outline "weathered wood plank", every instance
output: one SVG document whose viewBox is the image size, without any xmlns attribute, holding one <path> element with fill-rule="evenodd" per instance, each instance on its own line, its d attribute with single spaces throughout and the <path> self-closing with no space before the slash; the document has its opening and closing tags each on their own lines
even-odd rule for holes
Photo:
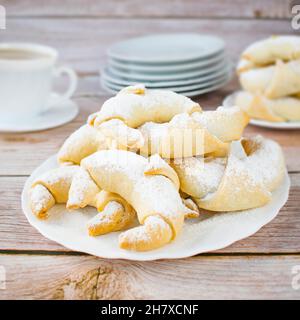
<svg viewBox="0 0 300 320">
<path fill-rule="evenodd" d="M 215 1 L 203 0 L 199 1 L 195 0 L 176 0 L 178 1 L 166 0 L 162 1 L 158 0 L 147 1 L 133 0 L 117 0 L 109 1 L 101 0 L 97 1 L 91 0 L 86 0 L 84 3 L 79 0 L 68 0 L 63 2 L 58 0 L 46 1 L 39 1 L 39 6 L 35 0 L 25 0 L 20 1 L 16 0 L 4 0 L 4 4 L 7 9 L 8 16 L 53 16 L 57 17 L 64 16 L 70 17 L 74 16 L 105 17 L 185 17 L 193 18 L 214 17 L 236 18 L 238 17 L 253 18 L 286 18 L 290 17 L 290 7 L 292 1 L 286 0 L 282 1 L 274 0 L 256 0 L 252 1 L 230 0 L 219 0 Z"/>
<path fill-rule="evenodd" d="M 0 194 L 1 198 L 0 207 L 0 250 L 34 250 L 57 251 L 69 251 L 61 246 L 45 238 L 41 235 L 32 227 L 29 224 L 21 209 L 21 193 L 26 177 L 0 177 Z M 289 199 L 287 203 L 273 222 L 265 226 L 261 230 L 251 237 L 236 243 L 229 247 L 218 252 L 255 253 L 270 253 L 296 252 L 300 253 L 300 217 L 299 213 L 300 203 L 300 174 L 291 174 L 292 186 Z"/>
<path fill-rule="evenodd" d="M 98 73 L 99 68 L 104 66 L 106 62 L 106 51 L 109 46 L 115 42 L 132 37 L 151 33 L 172 32 L 194 32 L 214 34 L 223 37 L 227 44 L 227 49 L 233 59 L 237 57 L 244 48 L 255 40 L 269 36 L 273 34 L 290 34 L 294 32 L 288 20 L 279 20 L 275 22 L 270 20 L 244 20 L 236 19 L 232 20 L 194 19 L 65 19 L 59 18 L 55 19 L 43 18 L 32 19 L 20 18 L 7 18 L 7 29 L 1 31 L 1 41 L 29 41 L 42 43 L 56 47 L 61 54 L 61 63 L 66 62 L 75 67 L 77 71 L 84 73 L 88 72 Z"/>
<path fill-rule="evenodd" d="M 295 275 L 291 272 L 295 266 L 300 264 L 300 256 L 293 255 L 289 256 L 245 256 L 216 257 L 200 256 L 182 260 L 145 262 L 112 261 L 82 256 L 39 256 L 17 255 L 0 255 L 0 263 L 6 270 L 6 290 L 0 290 L 0 299 L 163 299 L 300 299 L 299 291 L 293 289 L 292 282 Z"/>
</svg>

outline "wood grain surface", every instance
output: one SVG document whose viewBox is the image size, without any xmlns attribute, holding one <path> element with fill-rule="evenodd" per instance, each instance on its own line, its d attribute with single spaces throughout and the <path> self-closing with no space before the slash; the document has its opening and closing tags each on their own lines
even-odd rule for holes
<svg viewBox="0 0 300 320">
<path fill-rule="evenodd" d="M 234 18 L 238 17 L 249 18 L 278 18 L 282 19 L 290 17 L 291 13 L 291 6 L 296 1 L 282 0 L 257 0 L 247 1 L 247 6 L 243 0 L 217 0 L 213 1 L 209 0 L 163 0 L 142 1 L 138 0 L 114 0 L 110 1 L 102 0 L 85 0 L 84 3 L 79 0 L 64 0 L 66 1 L 54 0 L 48 1 L 42 0 L 38 6 L 36 0 L 7 0 L 3 2 L 7 10 L 9 16 L 21 16 L 30 17 L 41 16 L 88 17 L 120 17 L 124 18 L 149 17 L 154 18 L 161 17 L 165 18 L 172 17 L 197 18 L 209 17 Z"/>
<path fill-rule="evenodd" d="M 19 299 L 128 299 L 258 299 L 275 299 L 280 297 L 287 299 L 299 298 L 299 293 L 292 288 L 293 268 L 300 263 L 299 255 L 275 256 L 202 256 L 179 260 L 165 260 L 149 262 L 131 262 L 119 260 L 105 260 L 87 256 L 29 255 L 8 255 L 2 254 L 0 258 L 0 264 L 6 268 L 6 282 L 7 290 L 0 290 L 0 298 Z"/>
<path fill-rule="evenodd" d="M 262 0 L 249 1 L 235 0 L 231 1 L 161 0 L 148 1 L 130 0 L 99 1 L 89 0 L 84 2 L 77 0 L 58 1 L 10 0 L 1 2 L 7 10 L 7 29 L 0 33 L 0 41 L 28 41 L 44 43 L 56 47 L 60 54 L 60 62 L 73 66 L 79 74 L 79 86 L 74 99 L 80 108 L 80 113 L 74 121 L 61 127 L 39 132 L 22 134 L 0 133 L 0 266 L 6 269 L 6 290 L 0 289 L 0 299 L 133 299 L 137 298 L 148 299 L 228 299 L 232 298 L 247 299 L 300 299 L 300 291 L 292 288 L 293 267 L 300 265 L 300 130 L 281 131 L 248 126 L 245 132 L 246 137 L 259 134 L 277 141 L 283 148 L 292 184 L 289 200 L 275 219 L 252 236 L 216 252 L 174 261 L 134 262 L 100 259 L 77 252 L 72 252 L 56 243 L 46 239 L 30 226 L 22 212 L 20 195 L 25 181 L 34 169 L 57 150 L 69 134 L 85 123 L 88 114 L 99 109 L 108 96 L 99 84 L 99 71 L 106 63 L 106 50 L 114 42 L 138 35 L 167 32 L 203 32 L 221 36 L 226 41 L 227 51 L 234 63 L 242 49 L 253 41 L 274 34 L 299 34 L 291 29 L 291 7 L 296 1 Z M 195 98 L 206 109 L 213 109 L 222 104 L 224 97 L 239 87 L 236 77 L 221 90 Z M 61 91 L 65 85 L 62 81 L 56 87 Z"/>
</svg>

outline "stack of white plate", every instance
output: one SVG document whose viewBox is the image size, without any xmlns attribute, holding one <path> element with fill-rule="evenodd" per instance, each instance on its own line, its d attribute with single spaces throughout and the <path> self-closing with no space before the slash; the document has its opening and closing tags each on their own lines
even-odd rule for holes
<svg viewBox="0 0 300 320">
<path fill-rule="evenodd" d="M 170 34 L 154 35 L 135 38 L 120 42 L 112 46 L 108 51 L 108 66 L 103 69 L 101 75 L 101 80 L 103 88 L 109 92 L 115 94 L 124 87 L 139 83 L 143 83 L 149 88 L 159 88 L 168 89 L 182 94 L 188 96 L 195 96 L 215 90 L 225 85 L 231 78 L 233 67 L 225 52 L 225 46 L 223 40 L 215 36 L 196 34 L 181 34 Z"/>
</svg>

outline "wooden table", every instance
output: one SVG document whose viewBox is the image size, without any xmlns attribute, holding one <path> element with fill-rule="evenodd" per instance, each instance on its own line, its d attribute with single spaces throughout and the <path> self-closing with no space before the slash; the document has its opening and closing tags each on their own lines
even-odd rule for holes
<svg viewBox="0 0 300 320">
<path fill-rule="evenodd" d="M 158 32 L 206 32 L 222 36 L 227 43 L 227 50 L 235 61 L 242 48 L 255 40 L 273 34 L 290 34 L 294 32 L 290 25 L 290 1 L 263 0 L 251 1 L 242 6 L 238 0 L 231 1 L 161 0 L 143 1 L 134 0 L 114 1 L 83 1 L 64 1 L 64 5 L 58 0 L 37 2 L 32 0 L 14 1 L 2 1 L 7 11 L 7 30 L 0 30 L 0 41 L 15 40 L 40 42 L 57 47 L 61 54 L 61 60 L 75 67 L 80 77 L 79 87 L 74 100 L 80 105 L 80 114 L 73 122 L 58 128 L 35 133 L 0 135 L 0 271 L 6 269 L 6 290 L 0 289 L 0 298 L 101 299 L 136 299 L 164 299 L 259 298 L 300 298 L 300 290 L 293 289 L 292 281 L 296 267 L 300 265 L 300 130 L 281 131 L 263 129 L 251 126 L 246 129 L 245 136 L 260 134 L 278 141 L 283 148 L 292 184 L 289 200 L 276 218 L 254 235 L 219 251 L 174 261 L 136 262 L 104 260 L 77 252 L 72 252 L 40 235 L 27 221 L 21 209 L 20 195 L 25 181 L 35 167 L 56 152 L 66 137 L 84 122 L 88 114 L 99 109 L 107 96 L 100 88 L 98 71 L 105 63 L 105 51 L 113 42 L 133 36 Z M 221 104 L 223 98 L 238 87 L 237 79 L 233 79 L 224 89 L 202 96 L 197 99 L 204 108 L 212 109 Z"/>
</svg>

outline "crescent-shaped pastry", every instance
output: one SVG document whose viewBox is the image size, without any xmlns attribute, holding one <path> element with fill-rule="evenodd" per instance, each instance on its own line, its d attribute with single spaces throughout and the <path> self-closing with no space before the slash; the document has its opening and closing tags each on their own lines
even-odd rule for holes
<svg viewBox="0 0 300 320">
<path fill-rule="evenodd" d="M 119 195 L 102 190 L 97 197 L 97 201 L 96 205 L 99 212 L 90 220 L 87 224 L 88 231 L 90 236 L 97 236 L 105 234 L 112 232 L 123 230 L 130 226 L 133 222 L 136 214 L 133 208 L 121 197 Z"/>
<path fill-rule="evenodd" d="M 81 127 L 68 137 L 58 152 L 58 161 L 61 163 L 80 164 L 81 160 L 91 154 L 99 150 L 114 148 L 123 149 L 132 149 L 140 147 L 144 144 L 143 138 L 141 134 L 138 130 L 128 127 L 122 121 L 115 119 L 104 123 L 98 128 L 96 128 L 87 124 Z"/>
<path fill-rule="evenodd" d="M 278 59 L 275 65 L 259 68 L 253 69 L 240 73 L 240 82 L 243 89 L 254 94 L 262 94 L 271 99 L 278 98 L 299 93 L 300 91 L 300 60 L 296 60 L 285 63 Z"/>
<path fill-rule="evenodd" d="M 241 91 L 236 94 L 235 100 L 235 104 L 240 107 L 249 114 L 251 118 L 261 119 L 274 122 L 291 121 L 300 121 L 300 99 L 295 97 L 285 97 L 277 99 L 269 99 L 261 95 L 254 95 L 245 91 Z"/>
<path fill-rule="evenodd" d="M 154 90 L 146 89 L 144 85 L 128 86 L 121 90 L 116 96 L 109 99 L 104 103 L 100 111 L 90 116 L 88 122 L 96 127 L 97 127 L 102 123 L 111 119 L 120 119 L 127 125 L 132 128 L 136 128 L 147 122 L 151 121 L 160 123 L 169 121 L 177 114 L 182 113 L 186 113 L 190 114 L 196 111 L 201 111 L 199 104 L 184 96 L 168 90 Z"/>
<path fill-rule="evenodd" d="M 242 135 L 245 128 L 249 122 L 249 117 L 240 107 L 225 108 L 221 106 L 212 111 L 196 112 L 192 114 L 193 119 L 199 123 L 208 130 L 208 132 L 224 142 L 229 142 L 240 139 Z"/>
<path fill-rule="evenodd" d="M 48 210 L 56 203 L 68 203 L 69 197 L 69 193 L 73 179 L 79 173 L 81 182 L 78 186 L 76 192 L 76 198 L 71 197 L 69 204 L 70 208 L 79 207 L 83 207 L 87 205 L 95 205 L 95 200 L 97 195 L 100 191 L 98 187 L 89 177 L 84 175 L 79 166 L 64 166 L 49 171 L 43 174 L 34 181 L 31 187 L 30 194 L 30 201 L 32 212 L 39 218 L 48 218 Z"/>
<path fill-rule="evenodd" d="M 263 139 L 260 135 L 256 137 L 248 139 L 242 139 L 241 142 L 233 142 L 229 153 L 228 158 L 199 158 L 195 157 L 184 159 L 180 163 L 173 162 L 172 166 L 178 174 L 181 184 L 182 191 L 191 196 L 200 208 L 215 211 L 231 211 L 244 210 L 262 206 L 271 200 L 271 192 L 276 189 L 283 179 L 285 168 L 284 160 L 280 146 L 272 140 Z"/>
<path fill-rule="evenodd" d="M 195 155 L 201 155 L 212 152 L 219 149 L 226 149 L 227 145 L 211 133 L 196 120 L 186 113 L 175 115 L 171 122 L 161 123 L 148 122 L 139 128 L 144 138 L 145 142 L 144 146 L 140 149 L 140 153 L 147 156 L 154 154 L 158 154 L 165 158 L 183 158 Z"/>
<path fill-rule="evenodd" d="M 141 226 L 128 230 L 119 236 L 119 243 L 121 248 L 133 250 L 142 251 L 158 248 L 166 244 L 176 237 L 182 228 L 185 214 L 191 210 L 184 205 L 178 191 L 176 186 L 173 181 L 173 175 L 169 178 L 166 176 L 168 171 L 164 169 L 165 175 L 145 174 L 148 170 L 148 160 L 141 156 L 131 152 L 120 150 L 109 150 L 105 151 L 99 151 L 81 161 L 81 166 L 86 169 L 92 178 L 101 189 L 111 192 L 116 193 L 126 200 L 136 211 Z"/>
<path fill-rule="evenodd" d="M 258 41 L 252 44 L 246 48 L 242 54 L 242 58 L 252 62 L 256 65 L 266 65 L 274 62 L 279 59 L 286 61 L 292 60 L 300 58 L 300 38 L 297 36 L 272 36 L 270 38 Z"/>
<path fill-rule="evenodd" d="M 243 131 L 249 120 L 247 114 L 239 108 L 235 107 L 228 109 L 220 107 L 213 111 L 196 112 L 191 115 L 185 113 L 179 114 L 173 117 L 170 122 L 162 123 L 147 122 L 139 128 L 144 138 L 145 144 L 140 150 L 140 154 L 147 155 L 158 154 L 165 158 L 183 158 L 211 153 L 227 154 L 228 144 L 224 142 L 240 139 Z"/>
<path fill-rule="evenodd" d="M 123 199 L 118 195 L 109 193 L 99 189 L 88 173 L 79 166 L 64 166 L 51 170 L 43 174 L 33 182 L 29 195 L 31 210 L 38 218 L 43 219 L 48 218 L 48 211 L 57 203 L 66 203 L 67 209 L 76 209 L 85 207 L 89 205 L 95 207 L 99 211 L 95 217 L 88 223 L 88 230 L 90 235 L 94 236 L 124 229 L 134 220 L 135 213 L 132 207 Z"/>
</svg>

